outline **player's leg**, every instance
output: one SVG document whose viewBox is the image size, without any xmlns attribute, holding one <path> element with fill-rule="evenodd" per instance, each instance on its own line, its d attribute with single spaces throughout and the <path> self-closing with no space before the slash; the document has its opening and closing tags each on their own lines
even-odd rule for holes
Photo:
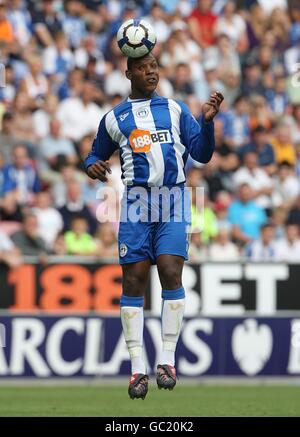
<svg viewBox="0 0 300 437">
<path fill-rule="evenodd" d="M 148 390 L 148 378 L 146 371 L 145 363 L 143 359 L 143 337 L 144 317 L 143 312 L 144 300 L 149 274 L 151 264 L 150 260 L 145 260 L 139 262 L 122 265 L 123 275 L 123 293 L 120 301 L 121 311 L 121 318 L 124 336 L 128 349 L 131 361 L 131 378 L 128 391 L 131 398 L 140 398 L 144 399 Z"/>
<path fill-rule="evenodd" d="M 175 352 L 183 318 L 185 302 L 185 292 L 182 286 L 182 273 L 184 260 L 188 258 L 188 230 L 190 222 L 190 200 L 189 193 L 177 188 L 170 198 L 170 205 L 169 216 L 166 212 L 156 230 L 154 241 L 155 256 L 162 289 L 162 335 L 163 345 L 161 353 L 158 360 L 157 377 L 157 383 L 160 388 L 167 388 L 172 389 L 176 383 L 175 358 Z"/>
<path fill-rule="evenodd" d="M 175 352 L 181 328 L 184 313 L 185 301 L 185 292 L 181 282 L 184 258 L 179 256 L 167 254 L 163 254 L 157 257 L 157 266 L 162 288 L 162 340 L 163 344 L 161 353 L 158 360 L 157 377 L 157 383 L 159 388 L 164 388 L 173 389 L 176 383 L 175 358 Z"/>
</svg>

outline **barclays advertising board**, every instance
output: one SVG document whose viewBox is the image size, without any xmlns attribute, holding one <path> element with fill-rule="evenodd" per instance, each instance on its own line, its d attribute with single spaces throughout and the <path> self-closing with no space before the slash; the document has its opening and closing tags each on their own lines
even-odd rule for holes
<svg viewBox="0 0 300 437">
<path fill-rule="evenodd" d="M 48 378 L 55 377 L 92 377 L 129 375 L 130 371 L 129 357 L 121 330 L 121 324 L 118 317 L 69 315 L 68 316 L 0 315 L 0 379 L 26 377 Z M 300 376 L 300 318 L 279 317 L 275 318 L 199 318 L 185 318 L 177 350 L 176 363 L 179 375 L 187 377 L 216 376 L 243 376 L 247 377 L 260 376 Z M 160 319 L 153 317 L 146 317 L 144 334 L 145 346 L 145 356 L 149 373 L 154 373 L 159 350 L 161 346 Z"/>
</svg>

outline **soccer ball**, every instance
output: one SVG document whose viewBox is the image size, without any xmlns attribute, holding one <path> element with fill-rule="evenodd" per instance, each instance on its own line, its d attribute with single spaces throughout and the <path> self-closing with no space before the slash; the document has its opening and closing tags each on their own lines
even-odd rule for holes
<svg viewBox="0 0 300 437">
<path fill-rule="evenodd" d="M 118 31 L 117 36 L 117 40 L 119 47 L 123 54 L 129 57 L 136 58 L 141 57 L 149 53 L 154 47 L 156 43 L 156 36 L 154 31 L 151 25 L 144 20 L 134 19 L 130 19 L 122 24 Z"/>
</svg>

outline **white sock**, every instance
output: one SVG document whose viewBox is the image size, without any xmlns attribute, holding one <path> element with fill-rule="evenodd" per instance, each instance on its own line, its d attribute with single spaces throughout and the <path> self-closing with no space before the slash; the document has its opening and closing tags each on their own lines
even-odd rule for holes
<svg viewBox="0 0 300 437">
<path fill-rule="evenodd" d="M 131 361 L 131 374 L 139 373 L 146 374 L 146 367 L 143 358 L 143 334 L 144 318 L 143 307 L 139 307 L 135 306 L 131 307 L 127 306 L 121 306 L 121 318 L 123 330 L 124 335 Z"/>
<path fill-rule="evenodd" d="M 175 353 L 176 347 L 180 332 L 184 313 L 185 302 L 184 298 L 176 300 L 163 300 L 162 321 L 162 336 L 163 346 L 161 354 L 160 353 L 158 364 L 167 364 L 173 366 L 175 365 Z"/>
</svg>

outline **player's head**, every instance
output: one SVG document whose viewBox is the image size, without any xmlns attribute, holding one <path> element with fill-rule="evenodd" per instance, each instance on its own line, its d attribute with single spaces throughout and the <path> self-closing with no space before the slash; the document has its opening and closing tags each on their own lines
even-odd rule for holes
<svg viewBox="0 0 300 437">
<path fill-rule="evenodd" d="M 155 90 L 158 84 L 159 78 L 159 69 L 158 64 L 155 58 L 152 53 L 150 53 L 140 58 L 128 58 L 127 65 L 126 76 L 131 82 L 132 91 L 137 93 L 141 95 L 150 96 Z"/>
</svg>

